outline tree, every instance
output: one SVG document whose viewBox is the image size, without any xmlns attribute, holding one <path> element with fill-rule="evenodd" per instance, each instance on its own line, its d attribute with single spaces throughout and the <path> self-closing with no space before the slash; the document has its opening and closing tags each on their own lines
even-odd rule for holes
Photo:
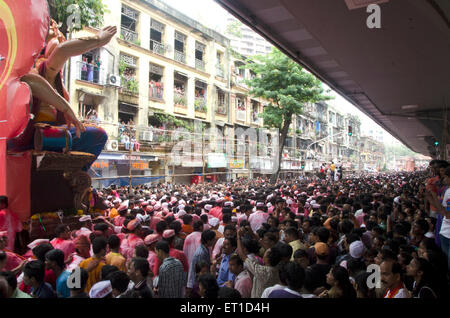
<svg viewBox="0 0 450 318">
<path fill-rule="evenodd" d="M 56 21 L 61 24 L 60 31 L 64 34 L 73 31 L 78 31 L 86 27 L 100 27 L 103 23 L 103 16 L 107 11 L 106 7 L 101 0 L 49 0 L 50 16 Z M 79 25 L 76 24 L 79 16 Z M 72 28 L 68 25 L 72 22 Z"/>
<path fill-rule="evenodd" d="M 301 114 L 304 105 L 310 103 L 315 103 L 322 101 L 331 99 L 332 97 L 324 94 L 324 90 L 320 81 L 310 73 L 305 70 L 298 64 L 278 50 L 274 48 L 271 53 L 264 55 L 257 55 L 247 60 L 247 64 L 243 67 L 252 70 L 256 75 L 252 80 L 245 80 L 250 89 L 249 94 L 257 97 L 261 97 L 269 101 L 269 105 L 264 108 L 264 112 L 258 116 L 264 119 L 264 125 L 268 128 L 278 128 L 280 133 L 279 157 L 278 167 L 275 174 L 271 175 L 271 183 L 276 182 L 280 171 L 282 155 L 287 134 L 292 121 L 292 116 L 296 114 Z"/>
<path fill-rule="evenodd" d="M 239 21 L 237 20 L 232 22 L 227 25 L 225 30 L 225 34 L 234 36 L 238 38 L 242 38 L 242 34 L 241 31 L 242 23 Z"/>
</svg>

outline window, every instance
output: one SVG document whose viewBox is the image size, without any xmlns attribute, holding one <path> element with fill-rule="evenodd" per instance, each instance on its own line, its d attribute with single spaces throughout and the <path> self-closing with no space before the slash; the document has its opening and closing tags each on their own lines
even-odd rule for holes
<svg viewBox="0 0 450 318">
<path fill-rule="evenodd" d="M 258 116 L 260 108 L 260 103 L 256 101 L 252 100 L 252 110 L 251 117 L 252 115 L 252 120 L 254 123 L 258 123 L 260 118 Z"/>
<path fill-rule="evenodd" d="M 207 105 L 206 101 L 207 93 L 207 85 L 206 83 L 202 81 L 196 80 L 195 83 L 195 99 L 194 103 L 195 107 L 195 111 L 206 113 L 207 111 Z"/>
<path fill-rule="evenodd" d="M 157 54 L 164 55 L 165 51 L 165 48 L 163 42 L 163 36 L 165 28 L 165 25 L 153 19 L 151 20 L 150 39 L 150 50 Z"/>
<path fill-rule="evenodd" d="M 186 107 L 187 107 L 187 98 L 186 94 L 187 82 L 187 78 L 185 75 L 178 73 L 180 72 L 175 72 L 174 77 L 174 101 L 175 105 Z"/>
<path fill-rule="evenodd" d="M 122 12 L 121 17 L 121 37 L 122 39 L 139 45 L 137 29 L 137 25 L 139 16 L 139 12 L 127 6 L 123 5 L 121 12 Z"/>
<path fill-rule="evenodd" d="M 120 53 L 120 63 L 119 70 L 122 81 L 122 90 L 128 93 L 139 94 L 139 84 L 137 78 L 137 58 L 123 53 Z"/>
<path fill-rule="evenodd" d="M 179 62 L 184 63 L 186 63 L 185 46 L 187 36 L 177 31 L 175 31 L 175 38 L 174 42 L 175 54 L 174 59 Z"/>
<path fill-rule="evenodd" d="M 206 46 L 203 44 L 199 42 L 196 42 L 195 53 L 195 64 L 196 68 L 204 71 L 205 70 L 205 66 L 204 57 Z"/>
<path fill-rule="evenodd" d="M 226 94 L 224 91 L 217 87 L 217 96 L 216 113 L 220 114 L 225 115 L 227 114 L 226 95 Z"/>
<path fill-rule="evenodd" d="M 77 67 L 78 75 L 77 79 L 103 85 L 105 80 L 104 72 L 101 66 L 100 53 L 100 49 L 96 49 L 82 55 L 82 60 L 78 63 Z"/>
<path fill-rule="evenodd" d="M 161 100 L 163 99 L 163 93 L 164 89 L 163 82 L 163 78 L 164 68 L 158 65 L 154 64 L 150 64 L 149 85 L 149 97 Z"/>
</svg>

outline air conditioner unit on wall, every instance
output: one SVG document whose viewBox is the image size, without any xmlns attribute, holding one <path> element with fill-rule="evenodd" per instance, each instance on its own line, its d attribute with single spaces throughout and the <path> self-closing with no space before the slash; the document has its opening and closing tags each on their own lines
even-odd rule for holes
<svg viewBox="0 0 450 318">
<path fill-rule="evenodd" d="M 153 132 L 151 131 L 142 131 L 140 134 L 140 139 L 144 141 L 151 141 L 149 142 L 153 141 Z"/>
<path fill-rule="evenodd" d="M 119 149 L 119 144 L 117 140 L 108 140 L 108 141 L 106 145 L 106 149 L 109 151 L 118 151 Z"/>
<path fill-rule="evenodd" d="M 121 79 L 119 75 L 115 74 L 109 74 L 107 79 L 107 83 L 108 85 L 120 87 L 121 85 Z"/>
</svg>

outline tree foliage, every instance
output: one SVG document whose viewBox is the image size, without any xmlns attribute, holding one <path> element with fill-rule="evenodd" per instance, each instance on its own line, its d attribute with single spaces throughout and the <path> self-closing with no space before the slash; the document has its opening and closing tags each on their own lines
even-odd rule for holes
<svg viewBox="0 0 450 318">
<path fill-rule="evenodd" d="M 50 12 L 52 18 L 62 25 L 60 29 L 63 34 L 72 31 L 78 31 L 86 27 L 100 27 L 103 23 L 103 15 L 108 12 L 106 7 L 101 0 L 49 0 Z M 80 25 L 75 25 L 76 15 L 79 15 Z M 74 24 L 71 30 L 68 24 L 72 21 Z M 75 5 L 79 9 L 73 9 L 70 5 Z"/>
<path fill-rule="evenodd" d="M 245 81 L 250 88 L 250 94 L 256 97 L 262 97 L 270 102 L 261 115 L 267 128 L 277 128 L 281 130 L 286 122 L 292 122 L 292 115 L 302 113 L 303 106 L 308 103 L 314 103 L 331 99 L 331 97 L 326 95 L 320 81 L 310 73 L 305 70 L 298 64 L 278 50 L 274 49 L 267 55 L 257 55 L 248 60 L 244 67 L 249 69 L 255 73 L 256 77 Z"/>
<path fill-rule="evenodd" d="M 264 112 L 258 116 L 263 117 L 266 128 L 278 128 L 280 131 L 280 159 L 284 147 L 284 143 L 292 120 L 292 116 L 296 114 L 302 114 L 303 107 L 307 104 L 331 99 L 332 97 L 327 95 L 320 81 L 313 75 L 305 70 L 297 63 L 278 50 L 274 48 L 271 53 L 264 55 L 256 55 L 247 60 L 247 64 L 243 67 L 255 72 L 256 76 L 246 82 L 250 89 L 249 94 L 254 96 L 263 98 L 269 101 L 269 105 L 264 108 Z"/>
<path fill-rule="evenodd" d="M 225 30 L 225 34 L 230 35 L 231 35 L 238 38 L 242 38 L 242 34 L 241 30 L 242 24 L 241 22 L 236 20 L 232 22 L 227 25 Z"/>
</svg>

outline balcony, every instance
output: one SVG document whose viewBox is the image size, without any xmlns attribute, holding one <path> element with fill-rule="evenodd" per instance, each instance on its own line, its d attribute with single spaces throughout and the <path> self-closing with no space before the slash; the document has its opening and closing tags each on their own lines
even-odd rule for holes
<svg viewBox="0 0 450 318">
<path fill-rule="evenodd" d="M 135 95 L 135 96 L 139 95 L 139 84 L 138 80 L 133 77 L 129 78 L 122 76 L 121 81 L 122 79 L 122 85 L 121 92 L 127 94 Z"/>
<path fill-rule="evenodd" d="M 241 87 L 246 88 L 248 88 L 247 84 L 245 82 L 245 78 L 243 76 L 237 75 L 236 76 L 236 84 Z"/>
<path fill-rule="evenodd" d="M 174 60 L 184 64 L 186 64 L 186 57 L 185 53 L 178 51 L 175 50 L 174 53 Z"/>
<path fill-rule="evenodd" d="M 150 51 L 152 51 L 154 53 L 161 55 L 165 55 L 166 50 L 166 46 L 163 44 L 153 40 L 150 40 Z"/>
<path fill-rule="evenodd" d="M 122 26 L 121 29 L 121 38 L 126 41 L 133 43 L 137 45 L 140 45 L 140 42 L 138 38 L 138 33 L 137 33 Z"/>
<path fill-rule="evenodd" d="M 195 97 L 194 106 L 195 104 L 195 111 L 198 112 L 206 113 L 207 111 L 207 107 L 206 98 L 202 96 L 200 97 Z"/>
<path fill-rule="evenodd" d="M 217 103 L 216 108 L 216 112 L 217 114 L 226 115 L 227 113 L 227 109 L 225 103 Z"/>
<path fill-rule="evenodd" d="M 224 75 L 224 71 L 223 66 L 220 65 L 216 65 L 216 74 L 219 78 L 220 77 L 224 78 L 225 77 Z"/>
<path fill-rule="evenodd" d="M 195 68 L 202 71 L 205 71 L 206 67 L 204 66 L 206 65 L 204 61 L 196 59 L 195 60 Z"/>
<path fill-rule="evenodd" d="M 77 70 L 76 79 L 79 80 L 88 82 L 101 85 L 105 85 L 106 74 L 105 73 L 104 68 L 100 68 L 96 65 L 91 64 L 84 62 L 77 62 Z"/>
<path fill-rule="evenodd" d="M 185 107 L 187 107 L 187 98 L 185 93 L 181 93 L 177 91 L 174 91 L 174 104 L 178 106 Z"/>
<path fill-rule="evenodd" d="M 162 83 L 161 82 L 157 82 L 151 81 L 149 84 L 149 98 L 158 100 L 163 101 L 163 96 L 164 88 Z"/>
</svg>

